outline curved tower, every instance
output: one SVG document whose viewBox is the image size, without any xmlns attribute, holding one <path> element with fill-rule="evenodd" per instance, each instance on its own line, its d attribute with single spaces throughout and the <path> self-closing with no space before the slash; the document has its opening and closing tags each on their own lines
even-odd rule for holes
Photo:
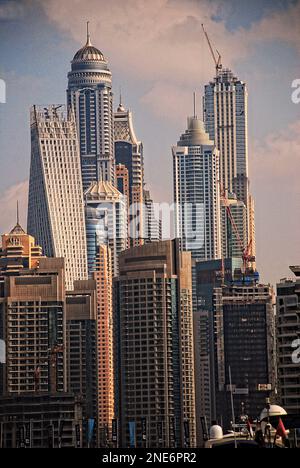
<svg viewBox="0 0 300 468">
<path fill-rule="evenodd" d="M 113 125 L 113 109 L 112 76 L 105 58 L 101 51 L 92 45 L 88 28 L 87 30 L 87 42 L 75 55 L 71 63 L 71 70 L 68 74 L 68 83 L 67 98 L 68 106 L 72 107 L 76 120 L 80 149 L 83 187 L 85 191 L 89 188 L 92 182 L 103 180 L 115 184 L 114 138 Z"/>
</svg>

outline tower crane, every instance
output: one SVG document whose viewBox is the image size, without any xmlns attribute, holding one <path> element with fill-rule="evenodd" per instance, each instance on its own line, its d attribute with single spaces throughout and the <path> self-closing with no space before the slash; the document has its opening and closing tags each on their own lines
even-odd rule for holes
<svg viewBox="0 0 300 468">
<path fill-rule="evenodd" d="M 204 27 L 204 24 L 202 24 L 202 28 L 208 44 L 211 54 L 215 64 L 217 77 L 219 73 L 219 72 L 222 68 L 221 57 L 221 55 L 218 50 L 216 50 L 216 54 L 215 53 L 208 35 Z M 217 56 L 215 55 L 217 54 Z"/>
<path fill-rule="evenodd" d="M 233 216 L 231 210 L 230 204 L 228 203 L 228 199 L 224 190 L 221 185 L 221 181 L 219 181 L 220 187 L 221 200 L 223 201 L 226 209 L 227 214 L 234 232 L 240 248 L 242 253 L 243 269 L 243 274 L 245 274 L 249 263 L 255 262 L 256 258 L 252 255 L 251 251 L 252 247 L 252 237 L 246 247 L 245 247 L 243 243 L 237 226 Z"/>
</svg>

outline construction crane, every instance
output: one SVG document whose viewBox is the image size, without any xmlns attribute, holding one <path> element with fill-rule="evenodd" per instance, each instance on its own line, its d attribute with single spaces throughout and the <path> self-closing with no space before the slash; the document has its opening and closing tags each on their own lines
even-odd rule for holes
<svg viewBox="0 0 300 468">
<path fill-rule="evenodd" d="M 51 394 L 53 394 L 57 392 L 57 356 L 64 351 L 64 347 L 60 345 L 53 345 L 48 351 L 49 358 L 50 376 L 50 390 Z"/>
<path fill-rule="evenodd" d="M 212 46 L 211 42 L 207 33 L 204 27 L 204 24 L 202 24 L 202 28 L 208 44 L 211 54 L 215 64 L 217 77 L 219 73 L 219 72 L 222 68 L 221 58 L 221 54 L 216 49 L 217 57 Z"/>
<path fill-rule="evenodd" d="M 35 393 L 38 393 L 40 391 L 41 369 L 41 365 L 48 365 L 49 373 L 49 379 L 50 393 L 53 394 L 57 392 L 57 355 L 64 351 L 64 347 L 59 345 L 55 345 L 48 349 L 48 360 L 42 364 L 37 365 L 36 370 L 35 368 L 34 375 Z"/>
<path fill-rule="evenodd" d="M 246 247 L 245 247 L 240 235 L 239 231 L 231 211 L 231 208 L 227 198 L 225 190 L 222 188 L 221 181 L 219 181 L 220 187 L 221 200 L 223 201 L 226 209 L 227 214 L 234 232 L 240 248 L 242 253 L 243 269 L 243 274 L 245 274 L 249 264 L 255 262 L 256 258 L 251 254 L 252 246 L 252 237 Z"/>
</svg>

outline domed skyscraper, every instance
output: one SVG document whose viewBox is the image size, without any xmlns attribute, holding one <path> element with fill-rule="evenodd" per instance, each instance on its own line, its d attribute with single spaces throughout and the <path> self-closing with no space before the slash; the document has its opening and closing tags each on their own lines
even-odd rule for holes
<svg viewBox="0 0 300 468">
<path fill-rule="evenodd" d="M 113 109 L 112 76 L 105 58 L 101 51 L 92 45 L 89 30 L 89 24 L 87 24 L 87 42 L 75 55 L 71 63 L 71 70 L 68 74 L 68 83 L 67 98 L 68 106 L 72 108 L 76 119 L 80 149 L 83 186 L 84 191 L 88 189 L 92 182 L 103 180 L 115 184 L 115 167 L 113 121 Z"/>
</svg>

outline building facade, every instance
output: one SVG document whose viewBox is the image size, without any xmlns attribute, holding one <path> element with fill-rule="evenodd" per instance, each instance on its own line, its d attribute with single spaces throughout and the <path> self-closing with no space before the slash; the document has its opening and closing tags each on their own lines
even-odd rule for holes
<svg viewBox="0 0 300 468">
<path fill-rule="evenodd" d="M 34 239 L 26 234 L 18 223 L 15 228 L 9 234 L 2 237 L 2 249 L 0 253 L 0 339 L 6 343 L 6 363 L 2 366 L 1 379 L 1 393 L 5 395 L 45 392 L 54 393 L 67 391 L 66 377 L 66 363 L 64 347 L 66 330 L 65 321 L 65 288 L 64 265 L 63 259 L 46 258 L 41 256 L 41 248 L 35 244 Z"/>
<path fill-rule="evenodd" d="M 221 190 L 226 198 L 234 193 L 237 199 L 245 204 L 247 215 L 247 237 L 241 241 L 247 246 L 251 241 L 251 254 L 255 257 L 255 235 L 254 202 L 249 190 L 248 149 L 248 93 L 246 83 L 238 79 L 230 70 L 221 67 L 218 71 L 217 75 L 214 80 L 205 86 L 205 93 L 203 101 L 204 117 L 205 127 L 210 137 L 215 143 L 220 153 L 220 178 Z M 229 256 L 228 251 L 226 256 Z M 230 243 L 228 247 L 230 250 Z"/>
<path fill-rule="evenodd" d="M 60 393 L 55 395 L 45 394 L 34 394 L 6 396 L 0 398 L 0 448 L 33 448 L 37 449 L 58 448 L 82 448 L 82 402 L 75 397 L 74 394 L 66 393 Z"/>
<path fill-rule="evenodd" d="M 28 209 L 28 233 L 34 237 L 47 257 L 61 257 L 65 259 L 66 288 L 72 289 L 74 280 L 83 280 L 87 278 L 86 236 L 84 216 L 84 208 L 80 164 L 80 160 L 75 121 L 72 112 L 68 112 L 64 106 L 50 106 L 46 108 L 34 106 L 31 111 L 31 160 Z"/>
<path fill-rule="evenodd" d="M 68 390 L 81 400 L 82 404 L 82 412 L 83 422 L 82 426 L 83 432 L 82 442 L 84 447 L 88 447 L 97 446 L 98 441 L 97 437 L 98 421 L 98 378 L 97 327 L 97 293 L 96 282 L 92 280 L 86 281 L 77 281 L 74 285 L 74 291 L 67 292 L 66 305 L 67 376 Z"/>
<path fill-rule="evenodd" d="M 277 390 L 275 327 L 274 294 L 272 286 L 259 284 L 255 275 L 249 275 L 245 282 L 243 274 L 240 280 L 236 278 L 232 285 L 214 289 L 214 295 L 215 313 L 214 317 L 215 325 L 214 329 L 215 337 L 216 376 L 217 416 L 218 421 L 222 421 L 225 428 L 229 429 L 232 421 L 230 382 L 230 371 L 231 373 L 235 417 L 238 422 L 241 415 L 246 415 L 253 419 L 257 419 L 265 405 L 267 397 L 274 398 Z"/>
<path fill-rule="evenodd" d="M 87 190 L 93 182 L 102 180 L 115 184 L 115 176 L 114 140 L 113 121 L 113 109 L 112 76 L 105 58 L 102 53 L 92 45 L 88 31 L 86 44 L 75 55 L 71 64 L 71 70 L 68 75 L 67 103 L 74 113 L 77 125 L 77 130 L 80 148 L 83 190 Z"/>
<path fill-rule="evenodd" d="M 98 439 L 100 447 L 107 447 L 108 439 L 111 435 L 111 425 L 115 415 L 114 358 L 114 333 L 113 310 L 113 296 L 112 291 L 113 283 L 112 260 L 111 250 L 109 246 L 103 244 L 98 247 L 98 251 L 96 261 L 96 269 L 93 273 L 93 277 L 96 283 L 97 291 L 97 345 L 98 367 Z"/>
<path fill-rule="evenodd" d="M 219 154 L 213 142 L 209 138 L 204 129 L 203 123 L 196 117 L 188 118 L 188 129 L 181 137 L 177 145 L 172 148 L 173 160 L 174 200 L 176 208 L 175 219 L 175 228 L 176 236 L 181 242 L 181 248 L 185 251 L 191 251 L 193 260 L 207 260 L 221 258 L 221 236 L 220 213 L 219 166 Z"/>
<path fill-rule="evenodd" d="M 115 188 L 111 183 L 102 181 L 93 183 L 84 195 L 85 199 L 86 227 L 87 235 L 87 245 L 88 267 L 89 275 L 96 271 L 96 265 L 99 245 L 106 245 L 111 249 L 112 263 L 112 271 L 113 277 L 118 275 L 118 255 L 127 248 L 128 236 L 128 227 L 127 204 L 126 197 Z"/>
<path fill-rule="evenodd" d="M 119 401 L 119 416 L 122 447 L 132 446 L 143 447 L 194 447 L 196 443 L 195 410 L 192 305 L 191 254 L 179 252 L 179 243 L 175 241 L 165 241 L 133 248 L 120 255 L 120 269 L 119 278 L 115 280 L 115 313 L 118 373 L 117 378 L 117 389 Z"/>
<path fill-rule="evenodd" d="M 288 413 L 295 414 L 299 414 L 300 408 L 300 361 L 299 363 L 300 335 L 300 266 L 291 266 L 290 268 L 296 278 L 292 280 L 286 279 L 281 281 L 277 286 L 277 333 L 278 385 L 280 400 L 282 405 Z"/>
<path fill-rule="evenodd" d="M 125 110 L 121 100 L 118 108 L 114 115 L 115 154 L 116 164 L 119 168 L 118 189 L 126 196 L 126 183 L 123 176 L 121 184 L 120 171 L 120 166 L 126 167 L 128 174 L 128 181 L 129 197 L 128 212 L 129 240 L 131 246 L 139 245 L 143 245 L 144 232 L 143 223 L 144 217 L 143 212 L 144 208 L 143 204 L 144 170 L 143 143 L 137 139 L 134 130 L 132 112 Z"/>
</svg>

